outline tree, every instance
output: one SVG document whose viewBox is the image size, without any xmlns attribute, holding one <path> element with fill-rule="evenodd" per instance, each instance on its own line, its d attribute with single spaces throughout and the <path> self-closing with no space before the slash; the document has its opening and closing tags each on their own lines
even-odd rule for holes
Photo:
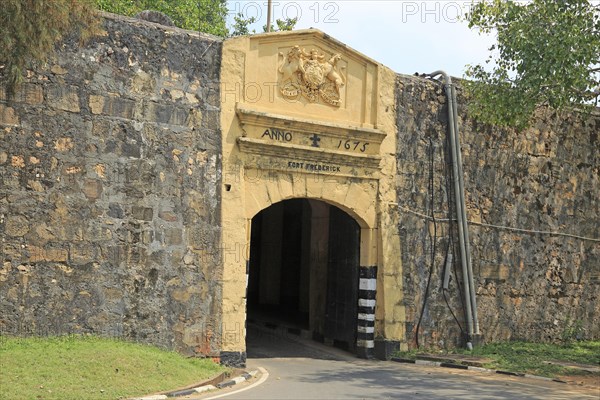
<svg viewBox="0 0 600 400">
<path fill-rule="evenodd" d="M 226 0 L 96 0 L 99 9 L 103 11 L 129 16 L 133 16 L 144 10 L 152 10 L 161 12 L 169 16 L 173 21 L 175 25 L 181 28 L 198 31 L 224 37 L 227 36 L 226 19 L 227 11 Z"/>
<path fill-rule="evenodd" d="M 228 35 L 232 37 L 237 36 L 247 35 L 251 33 L 249 30 L 249 25 L 250 25 L 256 22 L 256 18 L 254 17 L 245 18 L 242 13 L 238 13 L 238 14 L 234 16 L 234 23 L 232 27 L 233 31 Z M 253 29 L 252 33 L 256 33 Z"/>
<path fill-rule="evenodd" d="M 255 17 L 245 18 L 243 14 L 239 13 L 234 17 L 233 31 L 228 35 L 231 37 L 250 34 L 250 33 L 256 33 L 254 29 L 252 32 L 249 31 L 249 26 L 257 21 Z M 278 29 L 277 30 L 273 24 L 271 24 L 271 32 L 282 31 L 289 31 L 293 30 L 297 22 L 297 18 L 287 18 L 283 20 L 279 18 L 275 21 L 277 25 Z M 266 23 L 263 27 L 263 32 L 267 32 L 267 26 Z"/>
<path fill-rule="evenodd" d="M 7 88 L 9 96 L 13 94 L 16 87 L 22 79 L 24 69 L 38 63 L 43 62 L 52 54 L 56 42 L 74 31 L 78 34 L 81 42 L 100 31 L 100 22 L 96 15 L 96 7 L 95 0 L 54 0 L 50 1 L 28 0 L 3 0 L 0 9 L 0 78 Z"/>
<path fill-rule="evenodd" d="M 225 0 L 15 0 L 2 0 L 0 11 L 0 83 L 6 86 L 8 95 L 11 96 L 22 79 L 24 69 L 45 62 L 54 50 L 55 44 L 65 36 L 74 33 L 78 34 L 81 42 L 94 35 L 101 32 L 101 18 L 98 17 L 97 10 L 101 10 L 131 16 L 148 9 L 166 13 L 180 27 L 223 36 L 227 35 L 225 20 L 227 10 Z"/>
<path fill-rule="evenodd" d="M 282 19 L 278 19 L 275 21 L 278 29 L 274 29 L 276 28 L 271 24 L 271 32 L 282 31 L 289 31 L 293 30 L 296 24 L 298 19 L 296 18 L 287 18 L 283 20 Z M 263 31 L 267 33 L 267 25 L 263 25 Z"/>
<path fill-rule="evenodd" d="M 528 2 L 494 0 L 477 2 L 466 16 L 470 28 L 477 28 L 484 34 L 497 33 L 497 43 L 490 48 L 491 54 L 486 62 L 492 68 L 489 72 L 483 65 L 469 66 L 467 76 L 473 80 L 465 82 L 471 96 L 470 111 L 477 119 L 498 125 L 525 128 L 538 106 L 550 106 L 556 110 L 598 106 L 600 91 L 600 5 L 584 0 L 535 0 Z"/>
</svg>

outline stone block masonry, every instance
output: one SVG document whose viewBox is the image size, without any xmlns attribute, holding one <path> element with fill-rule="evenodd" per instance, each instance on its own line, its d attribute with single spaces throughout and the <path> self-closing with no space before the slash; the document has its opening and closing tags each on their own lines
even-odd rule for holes
<svg viewBox="0 0 600 400">
<path fill-rule="evenodd" d="M 47 67 L 29 71 L 25 82 L 11 100 L 0 87 L 0 332 L 12 334 L 59 335 L 69 333 L 92 333 L 138 340 L 191 354 L 219 357 L 220 345 L 220 195 L 221 170 L 219 128 L 219 76 L 222 44 L 219 38 L 110 15 L 104 21 L 105 34 L 89 41 L 82 49 L 71 39 L 65 41 Z"/>
<path fill-rule="evenodd" d="M 458 243 L 451 213 L 454 197 L 446 155 L 447 107 L 440 83 L 397 74 L 318 31 L 310 30 L 232 38 L 224 42 L 216 37 L 117 16 L 105 16 L 105 33 L 79 48 L 74 39 L 64 40 L 47 66 L 29 71 L 18 92 L 10 99 L 0 87 L 0 332 L 19 335 L 50 335 L 91 333 L 137 340 L 235 365 L 244 364 L 247 285 L 252 219 L 263 210 L 285 199 L 310 199 L 314 214 L 327 203 L 349 214 L 360 227 L 359 273 L 356 324 L 344 318 L 340 331 L 352 326 L 360 356 L 387 358 L 395 350 L 422 344 L 432 348 L 460 346 L 465 327 L 461 297 L 462 274 L 450 270 L 448 290 L 442 289 L 446 256 Z M 481 125 L 470 119 L 459 88 L 459 127 L 462 144 L 466 198 L 480 325 L 486 340 L 524 339 L 549 341 L 600 337 L 600 166 L 598 147 L 599 115 L 555 117 L 544 110 L 530 129 L 520 133 Z M 322 50 L 346 78 L 339 105 L 307 98 L 288 101 L 282 66 L 294 69 L 294 64 L 279 57 L 299 45 Z M 311 289 L 316 301 L 308 311 L 320 313 L 328 292 L 321 283 Z M 244 87 L 257 84 L 275 89 L 280 88 L 262 99 L 250 98 Z M 311 65 L 323 74 L 333 64 L 314 60 Z M 324 313 L 313 315 L 314 326 L 322 326 Z M 321 271 L 329 264 L 317 261 L 311 268 Z M 274 279 L 272 291 L 286 290 Z M 314 239 L 329 237 L 315 228 Z M 324 282 L 321 272 L 309 282 Z M 461 265 L 456 255 L 449 268 Z"/>
<path fill-rule="evenodd" d="M 531 128 L 521 132 L 482 125 L 470 119 L 466 110 L 467 101 L 459 87 L 459 128 L 462 146 L 467 209 L 480 324 L 485 341 L 514 340 L 558 341 L 577 338 L 596 339 L 600 336 L 600 286 L 598 278 L 600 271 L 600 167 L 598 133 L 600 129 L 600 115 L 596 112 L 589 116 L 565 115 L 558 117 L 549 110 L 541 110 Z M 446 173 L 452 174 L 446 157 L 447 113 L 445 96 L 441 84 L 414 77 L 398 76 L 396 93 L 398 107 L 397 196 L 400 215 L 399 236 L 401 240 L 408 342 L 415 346 L 418 320 L 425 305 L 419 332 L 420 344 L 431 347 L 450 347 L 461 344 L 460 323 L 465 330 L 460 288 L 462 278 L 457 250 L 454 260 L 458 273 L 451 272 L 449 291 L 441 289 L 449 234 L 456 236 L 456 226 L 448 224 L 448 206 L 454 203 L 453 185 L 446 182 Z M 437 220 L 436 250 L 432 261 L 433 220 L 429 217 L 433 211 Z M 433 175 L 433 204 L 429 181 L 431 168 Z M 431 272 L 432 277 L 429 294 L 424 293 Z M 451 310 L 457 315 L 458 323 L 453 318 Z"/>
</svg>

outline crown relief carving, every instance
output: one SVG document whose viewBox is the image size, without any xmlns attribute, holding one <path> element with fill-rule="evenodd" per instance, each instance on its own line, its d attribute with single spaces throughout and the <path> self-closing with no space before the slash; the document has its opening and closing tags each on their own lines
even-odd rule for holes
<svg viewBox="0 0 600 400">
<path fill-rule="evenodd" d="M 316 102 L 320 99 L 326 103 L 339 108 L 341 104 L 341 88 L 347 83 L 341 70 L 345 67 L 338 67 L 337 63 L 342 58 L 338 52 L 327 59 L 325 55 L 313 49 L 309 52 L 296 45 L 290 49 L 286 55 L 280 52 L 279 55 L 284 57 L 278 71 L 280 75 L 279 88 L 281 95 L 289 99 L 295 99 L 301 94 L 311 102 Z"/>
</svg>

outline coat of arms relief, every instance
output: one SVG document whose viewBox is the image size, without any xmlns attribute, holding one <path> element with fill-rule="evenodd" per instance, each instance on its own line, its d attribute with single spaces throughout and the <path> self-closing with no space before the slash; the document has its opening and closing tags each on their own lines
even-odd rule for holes
<svg viewBox="0 0 600 400">
<path fill-rule="evenodd" d="M 329 59 L 323 54 L 314 49 L 309 52 L 296 45 L 286 55 L 279 53 L 284 59 L 278 70 L 281 75 L 279 85 L 280 92 L 285 98 L 294 99 L 301 95 L 305 96 L 310 102 L 317 102 L 320 98 L 325 102 L 336 107 L 341 107 L 341 88 L 345 85 L 346 81 L 342 73 L 343 67 L 338 68 L 338 62 L 341 58 L 341 54 L 334 54 Z"/>
</svg>

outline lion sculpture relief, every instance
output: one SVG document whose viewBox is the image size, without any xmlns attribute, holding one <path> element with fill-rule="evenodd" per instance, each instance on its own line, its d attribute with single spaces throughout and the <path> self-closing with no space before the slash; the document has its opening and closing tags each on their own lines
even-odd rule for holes
<svg viewBox="0 0 600 400">
<path fill-rule="evenodd" d="M 319 98 L 327 103 L 337 107 L 341 105 L 342 88 L 345 84 L 345 80 L 341 71 L 342 67 L 338 69 L 338 63 L 341 59 L 341 54 L 333 54 L 328 60 L 324 55 L 313 49 L 309 52 L 297 46 L 293 46 L 285 56 L 281 53 L 284 58 L 278 70 L 281 75 L 279 87 L 281 93 L 285 98 L 294 99 L 301 95 L 305 96 L 310 102 L 317 102 Z"/>
</svg>

